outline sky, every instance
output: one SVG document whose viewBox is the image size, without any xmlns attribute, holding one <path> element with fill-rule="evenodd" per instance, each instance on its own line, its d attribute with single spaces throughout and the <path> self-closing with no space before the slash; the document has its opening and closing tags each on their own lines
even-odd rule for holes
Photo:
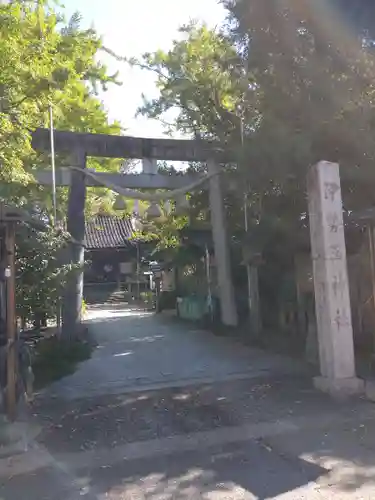
<svg viewBox="0 0 375 500">
<path fill-rule="evenodd" d="M 103 38 L 104 45 L 112 50 L 117 54 L 128 57 L 139 56 L 146 52 L 152 52 L 158 49 L 168 50 L 171 46 L 173 41 L 179 37 L 178 28 L 192 19 L 198 19 L 207 23 L 210 28 L 220 25 L 225 17 L 225 9 L 215 0 L 64 0 L 67 16 L 78 10 L 83 17 L 82 26 L 86 27 L 93 26 Z M 120 70 L 120 79 L 124 84 L 120 87 L 111 86 L 109 91 L 100 96 L 111 120 L 118 119 L 126 130 L 127 135 L 147 137 L 162 137 L 164 133 L 163 126 L 156 120 L 150 120 L 144 117 L 134 118 L 138 106 L 142 104 L 142 93 L 151 98 L 158 95 L 154 77 L 151 73 L 134 68 L 129 68 L 127 64 L 116 61 L 109 56 L 102 54 L 101 59 L 107 64 L 110 73 Z"/>
</svg>

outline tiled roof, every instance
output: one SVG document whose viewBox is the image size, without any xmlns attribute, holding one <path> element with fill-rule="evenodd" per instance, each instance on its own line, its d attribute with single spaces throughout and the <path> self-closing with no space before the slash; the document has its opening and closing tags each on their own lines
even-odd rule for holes
<svg viewBox="0 0 375 500">
<path fill-rule="evenodd" d="M 85 234 L 85 245 L 87 249 L 122 248 L 130 248 L 136 244 L 132 238 L 134 232 L 130 218 L 121 218 L 113 216 L 100 215 L 92 219 L 86 221 Z"/>
</svg>

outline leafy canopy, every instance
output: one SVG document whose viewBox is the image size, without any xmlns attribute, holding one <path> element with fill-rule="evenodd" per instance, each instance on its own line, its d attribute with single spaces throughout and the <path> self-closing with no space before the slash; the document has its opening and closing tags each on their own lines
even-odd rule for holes
<svg viewBox="0 0 375 500">
<path fill-rule="evenodd" d="M 232 235 L 243 226 L 243 192 L 247 192 L 250 223 L 263 245 L 274 246 L 275 235 L 285 234 L 285 241 L 292 241 L 306 226 L 306 200 L 305 177 L 310 165 L 322 159 L 339 162 L 343 173 L 344 199 L 350 209 L 375 203 L 372 184 L 375 153 L 374 128 L 374 53 L 369 22 L 375 11 L 371 2 L 287 0 L 283 2 L 276 0 L 229 0 L 224 2 L 228 11 L 228 23 L 219 31 L 193 24 L 183 28 L 184 40 L 174 42 L 169 52 L 156 51 L 133 63 L 156 73 L 159 90 L 158 98 L 146 101 L 140 111 L 151 117 L 160 117 L 171 108 L 178 108 L 178 116 L 173 126 L 184 133 L 209 139 L 215 138 L 238 152 L 237 166 L 225 166 L 226 186 L 232 178 L 237 186 L 234 195 L 226 195 L 226 204 Z M 207 210 L 207 195 L 194 196 L 195 205 Z M 354 177 L 360 171 L 368 181 L 361 185 Z"/>
<path fill-rule="evenodd" d="M 101 39 L 93 29 L 80 29 L 81 16 L 77 14 L 66 20 L 55 2 L 44 0 L 14 0 L 0 6 L 0 199 L 22 206 L 33 214 L 51 222 L 52 206 L 51 189 L 38 186 L 32 181 L 34 169 L 47 167 L 50 163 L 49 155 L 37 153 L 31 148 L 31 133 L 37 127 L 49 127 L 49 105 L 53 110 L 55 129 L 108 134 L 121 134 L 121 126 L 117 123 L 110 123 L 97 94 L 99 88 L 106 89 L 109 84 L 119 84 L 117 75 L 110 75 L 98 56 L 103 47 Z M 29 234 L 23 226 L 18 235 L 18 303 L 23 316 L 28 317 L 41 309 L 49 314 L 54 307 L 67 273 L 73 271 L 66 266 L 62 266 L 57 256 L 65 240 L 52 231 L 38 234 L 33 231 Z M 106 189 L 88 189 L 86 209 L 89 216 L 103 209 L 110 210 L 114 199 L 113 193 Z M 88 166 L 97 170 L 116 171 L 121 167 L 118 160 L 89 158 Z M 59 188 L 57 194 L 58 218 L 63 222 L 66 216 L 67 188 Z M 70 159 L 57 155 L 56 161 L 57 167 Z"/>
<path fill-rule="evenodd" d="M 158 51 L 152 54 L 145 54 L 142 61 L 133 60 L 132 63 L 155 72 L 157 76 L 157 85 L 160 93 L 157 99 L 149 100 L 145 99 L 144 106 L 138 111 L 154 118 L 159 117 L 172 108 L 178 108 L 179 114 L 174 125 L 178 130 L 187 134 L 206 138 L 227 140 L 230 136 L 236 136 L 238 141 L 240 137 L 239 133 L 240 113 L 239 105 L 244 99 L 249 82 L 240 65 L 240 60 L 235 49 L 224 35 L 209 29 L 204 25 L 190 24 L 180 29 L 185 36 L 184 40 L 174 42 L 172 47 L 168 52 Z"/>
</svg>

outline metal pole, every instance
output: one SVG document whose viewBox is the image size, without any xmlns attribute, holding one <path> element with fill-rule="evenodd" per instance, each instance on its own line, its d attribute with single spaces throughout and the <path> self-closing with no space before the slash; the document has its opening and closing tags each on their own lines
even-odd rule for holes
<svg viewBox="0 0 375 500">
<path fill-rule="evenodd" d="M 51 103 L 49 106 L 50 131 L 50 138 L 51 156 L 52 178 L 52 190 L 53 212 L 53 224 L 56 229 L 57 226 L 57 206 L 56 183 L 56 175 L 55 158 L 54 137 L 54 133 L 53 110 Z M 61 326 L 61 302 L 58 298 L 57 303 L 56 322 L 59 330 Z"/>
<path fill-rule="evenodd" d="M 139 240 L 137 243 L 137 299 L 139 302 L 140 298 L 140 255 Z"/>
<path fill-rule="evenodd" d="M 50 138 L 51 156 L 52 178 L 52 187 L 53 209 L 53 214 L 54 226 L 56 226 L 57 220 L 57 212 L 56 189 L 56 178 L 55 159 L 54 136 L 53 112 L 52 106 L 53 105 L 49 105 L 50 132 Z"/>
<path fill-rule="evenodd" d="M 160 277 L 158 277 L 155 279 L 155 283 L 156 301 L 156 312 L 159 313 L 160 311 L 160 299 L 161 285 L 161 281 Z"/>
<path fill-rule="evenodd" d="M 15 224 L 11 222 L 6 224 L 6 239 L 5 243 L 6 251 L 7 281 L 6 287 L 7 303 L 7 338 L 8 342 L 7 357 L 7 412 L 9 421 L 14 421 L 16 417 L 16 409 L 17 399 L 16 395 L 17 373 L 17 353 L 16 349 L 17 331 L 16 316 L 15 293 Z"/>
</svg>

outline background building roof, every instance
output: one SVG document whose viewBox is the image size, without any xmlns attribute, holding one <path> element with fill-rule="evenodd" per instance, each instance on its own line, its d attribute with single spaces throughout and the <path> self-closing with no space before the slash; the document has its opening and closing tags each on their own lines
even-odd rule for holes
<svg viewBox="0 0 375 500">
<path fill-rule="evenodd" d="M 84 246 L 89 250 L 97 249 L 118 248 L 118 249 L 131 248 L 135 246 L 134 231 L 130 218 L 123 218 L 107 215 L 99 215 L 94 218 L 86 221 Z"/>
</svg>

